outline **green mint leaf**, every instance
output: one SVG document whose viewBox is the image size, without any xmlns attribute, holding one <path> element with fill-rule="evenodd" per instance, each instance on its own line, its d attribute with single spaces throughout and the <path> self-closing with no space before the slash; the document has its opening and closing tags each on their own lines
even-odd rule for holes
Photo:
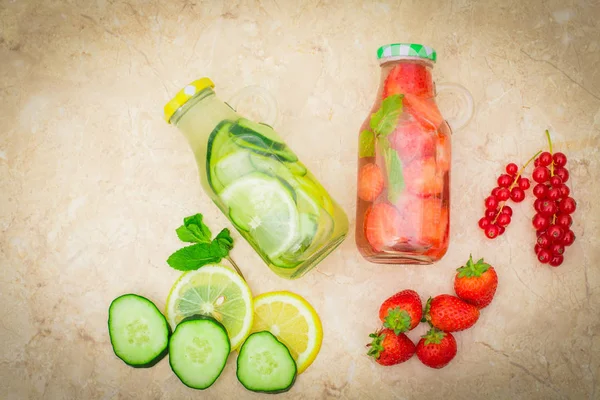
<svg viewBox="0 0 600 400">
<path fill-rule="evenodd" d="M 233 247 L 233 239 L 230 235 L 229 229 L 225 228 L 216 236 L 213 242 L 216 242 L 221 249 L 222 253 L 223 253 L 222 257 L 226 257 L 229 253 L 229 252 Z"/>
<path fill-rule="evenodd" d="M 398 94 L 387 97 L 383 100 L 379 110 L 371 115 L 370 125 L 372 130 L 378 135 L 386 136 L 393 132 L 396 127 L 399 118 L 402 111 L 403 105 L 402 103 L 403 95 Z"/>
<path fill-rule="evenodd" d="M 181 225 L 180 227 L 176 229 L 176 232 L 179 239 L 184 242 L 194 243 L 198 242 L 197 238 L 185 225 Z"/>
<path fill-rule="evenodd" d="M 386 168 L 388 184 L 388 199 L 393 205 L 398 200 L 405 187 L 405 183 L 403 173 L 403 168 L 402 163 L 396 151 L 390 147 L 387 139 L 383 139 L 379 142 L 381 143 L 382 151 Z"/>
<path fill-rule="evenodd" d="M 368 157 L 373 157 L 375 153 L 375 140 L 373 132 L 369 130 L 363 130 L 359 136 L 359 158 Z"/>
<path fill-rule="evenodd" d="M 193 243 L 210 243 L 212 236 L 210 229 L 203 223 L 203 217 L 200 213 L 184 218 L 184 225 L 177 228 L 176 233 L 181 241 Z"/>
<path fill-rule="evenodd" d="M 184 247 L 175 252 L 168 258 L 167 263 L 173 268 L 177 270 L 184 271 L 195 270 L 207 264 L 216 263 L 220 261 L 223 257 L 223 250 L 219 244 L 215 241 L 210 243 L 198 243 Z"/>
</svg>

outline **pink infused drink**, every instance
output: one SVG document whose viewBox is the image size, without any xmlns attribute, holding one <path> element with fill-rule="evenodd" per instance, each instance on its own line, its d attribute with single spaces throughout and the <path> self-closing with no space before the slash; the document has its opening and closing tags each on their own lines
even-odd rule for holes
<svg viewBox="0 0 600 400">
<path fill-rule="evenodd" d="M 359 250 L 366 259 L 374 263 L 429 264 L 438 260 L 446 253 L 449 242 L 450 167 L 451 163 L 450 129 L 441 114 L 435 102 L 435 87 L 430 73 L 436 56 L 434 50 L 424 46 L 412 44 L 395 44 L 381 47 L 377 52 L 381 65 L 381 81 L 376 100 L 370 115 L 361 127 L 359 141 L 356 241 Z"/>
</svg>

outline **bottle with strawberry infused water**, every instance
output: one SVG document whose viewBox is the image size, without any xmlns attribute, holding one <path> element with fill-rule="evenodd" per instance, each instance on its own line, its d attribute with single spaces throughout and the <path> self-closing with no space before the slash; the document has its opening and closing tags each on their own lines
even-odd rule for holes
<svg viewBox="0 0 600 400">
<path fill-rule="evenodd" d="M 377 54 L 381 67 L 380 85 L 372 110 L 360 129 L 357 193 L 356 244 L 363 257 L 374 263 L 395 264 L 430 264 L 442 258 L 449 246 L 451 146 L 450 141 L 451 129 L 436 105 L 436 87 L 432 78 L 432 69 L 436 59 L 436 52 L 429 47 L 417 44 L 398 43 L 379 47 Z M 457 130 L 466 125 L 473 112 L 473 101 L 468 91 L 457 84 L 438 85 L 438 92 L 452 92 L 461 103 L 462 113 L 449 123 Z"/>
</svg>

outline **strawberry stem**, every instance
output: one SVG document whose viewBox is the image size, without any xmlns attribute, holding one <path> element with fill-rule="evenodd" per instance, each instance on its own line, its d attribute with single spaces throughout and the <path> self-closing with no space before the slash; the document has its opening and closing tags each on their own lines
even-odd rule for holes
<svg viewBox="0 0 600 400">
<path fill-rule="evenodd" d="M 521 168 L 518 172 L 508 190 L 511 191 L 518 183 L 518 181 L 522 174 L 524 170 L 542 151 L 543 150 L 539 150 L 536 154 L 529 159 Z M 504 201 L 501 205 L 499 210 L 494 219 L 491 224 L 495 224 L 505 205 L 507 201 Z"/>
</svg>

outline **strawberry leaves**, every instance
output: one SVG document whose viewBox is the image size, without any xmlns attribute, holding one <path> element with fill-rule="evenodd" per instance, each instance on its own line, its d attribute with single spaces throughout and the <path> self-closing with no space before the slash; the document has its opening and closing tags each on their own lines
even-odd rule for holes
<svg viewBox="0 0 600 400">
<path fill-rule="evenodd" d="M 386 335 L 379 332 L 370 333 L 369 337 L 373 339 L 371 343 L 367 345 L 369 348 L 367 355 L 378 359 L 380 355 L 384 350 L 383 344 L 383 340 L 384 340 Z"/>
<path fill-rule="evenodd" d="M 411 318 L 409 314 L 404 310 L 399 307 L 394 308 L 389 310 L 384 322 L 383 326 L 392 330 L 393 330 L 396 335 L 410 330 L 411 324 Z"/>
<path fill-rule="evenodd" d="M 458 278 L 467 277 L 480 277 L 484 273 L 491 267 L 490 264 L 484 262 L 483 258 L 479 259 L 475 264 L 473 261 L 472 255 L 471 255 L 465 266 L 463 266 L 457 269 L 458 274 Z"/>
</svg>

